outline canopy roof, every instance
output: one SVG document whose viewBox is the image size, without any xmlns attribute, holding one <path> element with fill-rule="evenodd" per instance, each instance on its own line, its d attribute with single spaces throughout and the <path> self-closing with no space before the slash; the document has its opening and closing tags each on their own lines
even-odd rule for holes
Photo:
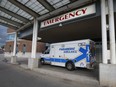
<svg viewBox="0 0 116 87">
<path fill-rule="evenodd" d="M 0 24 L 6 26 L 14 28 L 12 29 L 20 30 L 22 27 L 25 28 L 24 26 L 26 26 L 28 24 L 33 23 L 33 19 L 36 18 L 41 19 L 39 20 L 44 20 L 46 18 L 54 16 L 69 10 L 74 9 L 74 8 L 79 6 L 82 5 L 92 2 L 94 0 L 0 0 Z"/>
</svg>

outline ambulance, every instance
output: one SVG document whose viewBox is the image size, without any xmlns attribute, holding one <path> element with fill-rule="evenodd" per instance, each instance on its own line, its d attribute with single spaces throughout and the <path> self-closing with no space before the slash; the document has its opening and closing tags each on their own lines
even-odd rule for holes
<svg viewBox="0 0 116 87">
<path fill-rule="evenodd" d="M 45 64 L 48 63 L 52 65 L 57 66 L 65 67 L 69 70 L 73 70 L 77 67 L 80 67 L 89 69 L 93 69 L 95 65 L 96 61 L 96 59 L 95 54 L 96 56 L 95 49 L 95 42 L 89 39 L 87 39 L 85 40 L 70 41 L 66 42 L 54 43 L 50 45 L 50 47 L 39 57 L 41 57 L 40 62 L 41 64 Z"/>
</svg>

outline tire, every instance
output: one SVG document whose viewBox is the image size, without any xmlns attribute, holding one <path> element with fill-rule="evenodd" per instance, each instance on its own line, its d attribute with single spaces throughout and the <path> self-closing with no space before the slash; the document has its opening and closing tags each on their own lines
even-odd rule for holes
<svg viewBox="0 0 116 87">
<path fill-rule="evenodd" d="M 66 63 L 66 69 L 70 71 L 73 71 L 75 68 L 75 66 L 73 62 L 71 61 L 70 61 Z"/>
<path fill-rule="evenodd" d="M 40 64 L 43 65 L 45 64 L 45 62 L 43 58 L 40 59 Z"/>
</svg>

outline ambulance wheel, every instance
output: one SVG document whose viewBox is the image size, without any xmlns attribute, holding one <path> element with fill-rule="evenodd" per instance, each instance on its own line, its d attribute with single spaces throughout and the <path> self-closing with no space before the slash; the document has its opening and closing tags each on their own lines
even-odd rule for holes
<svg viewBox="0 0 116 87">
<path fill-rule="evenodd" d="M 70 71 L 73 71 L 75 68 L 74 63 L 71 61 L 70 61 L 66 63 L 66 69 Z"/>
<path fill-rule="evenodd" d="M 40 64 L 43 65 L 45 64 L 45 62 L 43 58 L 40 59 Z"/>
</svg>

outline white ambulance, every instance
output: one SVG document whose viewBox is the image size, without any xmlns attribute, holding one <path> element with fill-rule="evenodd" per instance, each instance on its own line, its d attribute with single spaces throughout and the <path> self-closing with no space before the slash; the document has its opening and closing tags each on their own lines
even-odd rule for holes
<svg viewBox="0 0 116 87">
<path fill-rule="evenodd" d="M 85 40 L 71 41 L 67 42 L 63 42 L 51 44 L 49 48 L 44 52 L 45 53 L 41 55 L 40 63 L 42 64 L 49 63 L 52 65 L 65 67 L 69 70 L 73 70 L 77 67 L 87 68 L 89 69 L 93 68 L 96 61 L 95 54 L 95 42 L 94 42 L 91 40 L 87 39 Z"/>
</svg>

